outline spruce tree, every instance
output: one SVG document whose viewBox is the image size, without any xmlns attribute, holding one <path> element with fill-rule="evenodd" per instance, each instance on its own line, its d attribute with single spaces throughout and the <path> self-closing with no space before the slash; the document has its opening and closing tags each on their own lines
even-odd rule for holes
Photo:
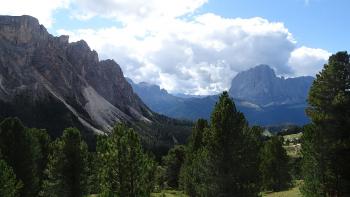
<svg viewBox="0 0 350 197">
<path fill-rule="evenodd" d="M 195 125 L 191 135 L 190 138 L 189 146 L 190 152 L 194 152 L 203 147 L 204 147 L 205 139 L 205 128 L 206 130 L 209 126 L 207 120 L 203 119 L 198 119 Z"/>
<path fill-rule="evenodd" d="M 291 177 L 289 173 L 288 164 L 288 157 L 286 151 L 283 147 L 283 141 L 281 137 L 275 136 L 265 143 L 261 153 L 261 158 L 262 160 L 260 165 L 260 169 L 262 177 L 262 185 L 265 190 L 274 191 L 279 191 L 288 188 L 291 182 Z"/>
<path fill-rule="evenodd" d="M 251 146 L 249 138 L 251 136 L 244 132 L 248 126 L 243 114 L 237 110 L 233 101 L 225 91 L 220 97 L 218 102 L 215 107 L 211 117 L 211 122 L 210 129 L 207 135 L 206 147 L 209 159 L 208 180 L 208 192 L 207 196 L 219 196 L 223 197 L 236 196 L 256 196 L 258 192 L 259 180 L 252 174 L 256 174 L 246 170 L 247 165 L 248 163 L 250 169 L 258 173 L 258 166 L 255 167 L 250 165 L 256 161 L 259 150 L 252 150 L 245 148 Z"/>
<path fill-rule="evenodd" d="M 5 197 L 18 197 L 20 194 L 20 192 L 19 192 L 22 186 L 22 183 L 16 180 L 16 177 L 11 167 L 7 165 L 5 161 L 0 159 L 0 196 Z"/>
<path fill-rule="evenodd" d="M 33 196 L 37 196 L 40 188 L 39 183 L 38 168 L 36 162 L 38 157 L 41 157 L 38 151 L 38 146 L 37 141 L 28 131 L 22 124 L 20 120 L 16 118 L 7 118 L 1 122 L 0 127 L 0 148 L 3 158 L 9 166 L 11 166 L 18 180 L 20 180 L 23 184 L 21 191 L 21 196 L 29 197 Z"/>
<path fill-rule="evenodd" d="M 311 197 L 315 197 L 324 196 L 326 191 L 325 186 L 323 181 L 323 177 L 325 177 L 325 172 L 326 172 L 324 163 L 324 159 L 326 147 L 323 147 L 323 141 L 320 135 L 320 129 L 318 129 L 316 125 L 312 124 L 304 126 L 303 130 L 302 143 L 302 172 L 304 183 L 301 189 L 302 193 L 306 196 Z"/>
<path fill-rule="evenodd" d="M 43 187 L 42 196 L 58 197 L 62 196 L 69 197 L 76 197 L 83 196 L 89 193 L 88 187 L 88 152 L 86 143 L 82 139 L 79 130 L 73 128 L 69 128 L 64 130 L 63 135 L 52 143 L 50 145 L 50 153 L 48 158 L 48 162 L 45 174 L 47 176 L 47 180 L 44 181 Z"/>
<path fill-rule="evenodd" d="M 44 174 L 45 169 L 47 165 L 48 159 L 49 149 L 49 145 L 51 141 L 50 137 L 47 132 L 46 130 L 39 129 L 33 128 L 29 128 L 28 131 L 32 138 L 33 139 L 31 145 L 33 146 L 34 152 L 34 157 L 37 169 L 39 181 L 40 189 L 41 191 L 42 187 L 43 181 L 45 177 Z"/>
<path fill-rule="evenodd" d="M 313 130 L 314 134 L 310 134 L 303 141 L 305 149 L 303 152 L 305 165 L 310 165 L 308 159 L 314 159 L 315 165 L 319 170 L 315 171 L 308 170 L 304 171 L 305 186 L 303 190 L 305 195 L 318 193 L 313 186 L 320 185 L 322 195 L 337 196 L 343 196 L 350 195 L 350 103 L 350 72 L 349 55 L 345 52 L 339 52 L 329 58 L 328 64 L 325 64 L 323 69 L 317 76 L 310 90 L 308 99 L 309 105 L 307 113 L 315 126 Z M 319 149 L 320 143 L 322 147 L 319 153 L 315 151 Z M 317 173 L 322 171 L 321 177 Z M 304 165 L 303 170 L 307 169 Z"/>
<path fill-rule="evenodd" d="M 243 131 L 243 135 L 241 151 L 243 156 L 241 162 L 242 167 L 241 172 L 242 175 L 240 180 L 243 184 L 244 189 L 248 191 L 247 195 L 255 196 L 260 191 L 261 187 L 262 179 L 259 167 L 261 162 L 261 155 L 259 154 L 263 146 L 263 134 L 264 129 L 258 126 L 254 126 L 251 128 L 246 126 Z"/>
<path fill-rule="evenodd" d="M 182 145 L 178 145 L 171 149 L 170 149 L 167 155 L 163 157 L 163 163 L 165 167 L 165 175 L 167 184 L 169 187 L 178 189 L 179 185 L 179 177 L 180 171 L 185 159 L 185 147 Z"/>
<path fill-rule="evenodd" d="M 208 181 L 208 177 L 210 168 L 209 167 L 209 162 L 208 152 L 206 148 L 201 148 L 196 151 L 188 155 L 186 160 L 181 170 L 180 177 L 181 188 L 191 197 L 198 197 L 209 196 L 210 188 L 210 184 Z"/>
<path fill-rule="evenodd" d="M 201 196 L 205 196 L 207 192 L 205 184 L 206 178 L 208 173 L 207 172 L 208 168 L 206 165 L 208 162 L 207 152 L 205 148 L 205 132 L 209 126 L 207 121 L 203 119 L 198 119 L 192 131 L 189 141 L 188 145 L 186 147 L 186 152 L 185 159 L 184 163 L 180 172 L 180 181 L 181 187 L 188 195 L 192 197 Z"/>
<path fill-rule="evenodd" d="M 154 184 L 154 175 L 155 165 L 153 160 L 148 155 L 143 153 L 139 137 L 132 129 L 128 129 L 123 125 L 117 125 L 113 130 L 110 136 L 99 136 L 97 144 L 97 150 L 99 161 L 100 161 L 99 178 L 101 185 L 102 196 L 120 196 L 131 197 L 138 196 L 140 197 L 145 196 L 149 196 Z"/>
</svg>

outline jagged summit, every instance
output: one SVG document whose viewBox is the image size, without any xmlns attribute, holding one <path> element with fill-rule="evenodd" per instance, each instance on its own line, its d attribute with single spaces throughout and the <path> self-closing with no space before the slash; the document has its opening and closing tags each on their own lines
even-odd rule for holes
<svg viewBox="0 0 350 197">
<path fill-rule="evenodd" d="M 285 79 L 285 78 L 276 76 L 275 72 L 272 68 L 267 65 L 260 65 L 245 71 L 241 72 L 236 75 L 232 81 L 230 90 L 229 91 L 230 95 L 238 99 L 242 99 L 261 105 L 271 105 L 286 104 L 305 103 L 307 96 L 308 91 L 314 79 L 313 77 L 301 77 L 291 78 Z"/>
<path fill-rule="evenodd" d="M 241 74 L 249 72 L 259 73 L 264 76 L 276 76 L 275 72 L 269 65 L 263 64 L 259 64 L 261 65 L 258 65 L 245 71 L 238 73 Z"/>
<path fill-rule="evenodd" d="M 40 25 L 36 18 L 29 16 L 0 16 L 0 106 L 1 110 L 0 117 L 11 116 L 19 116 L 28 125 L 41 126 L 35 124 L 47 121 L 47 114 L 40 113 L 30 114 L 34 110 L 42 110 L 48 114 L 51 109 L 56 116 L 57 121 L 62 121 L 62 127 L 75 125 L 99 132 L 108 131 L 117 122 L 132 122 L 136 121 L 151 122 L 154 115 L 133 91 L 131 86 L 125 79 L 119 65 L 114 60 L 99 60 L 97 52 L 91 49 L 85 41 L 81 41 L 69 43 L 69 36 L 55 37 L 48 33 L 44 26 Z"/>
</svg>

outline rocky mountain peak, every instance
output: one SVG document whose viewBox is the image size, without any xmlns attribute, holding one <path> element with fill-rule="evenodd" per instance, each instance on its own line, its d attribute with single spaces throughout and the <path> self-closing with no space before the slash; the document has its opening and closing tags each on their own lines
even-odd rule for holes
<svg viewBox="0 0 350 197">
<path fill-rule="evenodd" d="M 152 113 L 133 91 L 131 87 L 124 77 L 120 67 L 114 60 L 99 60 L 97 52 L 91 49 L 85 41 L 81 41 L 69 43 L 69 36 L 55 37 L 49 34 L 43 26 L 39 24 L 38 20 L 30 16 L 0 16 L 0 109 L 13 105 L 14 110 L 9 110 L 2 116 L 19 116 L 25 121 L 30 118 L 24 116 L 22 110 L 17 108 L 18 102 L 31 101 L 26 105 L 43 105 L 49 101 L 58 106 L 63 105 L 66 110 L 60 109 L 60 113 L 67 113 L 61 117 L 72 116 L 86 128 L 96 131 L 107 131 L 117 122 L 127 122 L 140 121 L 151 122 Z M 44 120 L 35 120 L 40 123 Z M 33 124 L 33 120 L 28 122 Z"/>
<path fill-rule="evenodd" d="M 232 81 L 231 86 L 229 92 L 231 96 L 238 99 L 243 99 L 255 103 L 259 105 L 273 105 L 299 103 L 305 103 L 307 97 L 308 91 L 313 81 L 313 77 L 302 77 L 290 78 L 286 79 L 283 77 L 277 77 L 273 69 L 267 65 L 260 65 L 245 71 L 241 72 L 236 75 Z"/>
<path fill-rule="evenodd" d="M 30 16 L 24 15 L 22 16 L 1 16 L 0 19 L 0 36 L 5 40 L 10 41 L 18 45 L 33 44 L 31 43 L 49 39 L 48 38 L 48 34 L 47 31 L 45 27 L 39 24 L 39 21 L 35 18 Z"/>
<path fill-rule="evenodd" d="M 244 73 L 256 73 L 266 77 L 266 76 L 271 77 L 275 77 L 276 75 L 274 70 L 269 66 L 264 64 L 259 64 L 261 65 L 258 65 L 246 71 L 241 72 Z"/>
</svg>

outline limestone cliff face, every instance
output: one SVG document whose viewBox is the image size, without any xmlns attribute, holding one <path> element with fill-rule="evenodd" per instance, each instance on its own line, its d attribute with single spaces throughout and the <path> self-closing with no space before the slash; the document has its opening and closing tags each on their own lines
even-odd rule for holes
<svg viewBox="0 0 350 197">
<path fill-rule="evenodd" d="M 24 116 L 16 107 L 18 103 L 25 101 L 17 98 L 25 98 L 26 105 L 36 105 L 49 100 L 65 107 L 65 116 L 70 116 L 79 121 L 82 126 L 97 132 L 110 130 L 111 126 L 117 122 L 130 122 L 137 121 L 152 122 L 153 114 L 133 91 L 130 85 L 125 79 L 119 65 L 112 60 L 99 61 L 98 54 L 90 49 L 85 40 L 72 43 L 68 43 L 68 36 L 55 37 L 49 34 L 44 26 L 40 25 L 37 19 L 29 16 L 0 16 L 0 102 L 4 110 L 7 105 L 13 105 L 7 108 L 7 112 L 0 112 L 0 115 Z"/>
<path fill-rule="evenodd" d="M 254 68 L 238 73 L 237 75 L 232 81 L 231 87 L 229 91 L 230 95 L 235 98 L 245 100 L 259 105 L 266 106 L 274 105 L 289 104 L 306 103 L 306 100 L 309 89 L 311 86 L 314 79 L 313 77 L 302 77 L 290 78 L 286 79 L 279 77 L 277 77 L 273 69 L 266 65 L 260 65 Z"/>
</svg>

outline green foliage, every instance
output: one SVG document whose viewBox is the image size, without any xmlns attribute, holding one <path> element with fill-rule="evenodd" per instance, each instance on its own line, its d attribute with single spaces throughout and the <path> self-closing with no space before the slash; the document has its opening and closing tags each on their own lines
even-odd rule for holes
<svg viewBox="0 0 350 197">
<path fill-rule="evenodd" d="M 18 197 L 20 193 L 21 192 L 19 192 L 22 186 L 22 183 L 16 180 L 16 177 L 11 167 L 7 165 L 5 161 L 4 160 L 0 160 L 0 196 L 5 197 Z"/>
<path fill-rule="evenodd" d="M 192 132 L 192 134 L 190 138 L 189 147 L 190 151 L 192 152 L 196 151 L 204 146 L 204 135 L 205 129 L 209 127 L 209 126 L 208 122 L 204 119 L 198 119 L 197 123 L 196 123 Z"/>
<path fill-rule="evenodd" d="M 245 130 L 249 130 L 245 119 L 242 113 L 237 111 L 233 101 L 228 95 L 225 91 L 220 97 L 218 102 L 215 107 L 211 117 L 211 122 L 210 133 L 208 134 L 207 147 L 209 159 L 209 178 L 208 192 L 209 196 L 253 196 L 257 195 L 259 187 L 259 180 L 256 179 L 256 174 L 258 174 L 258 167 L 253 165 L 257 162 L 258 156 L 258 150 L 254 150 L 250 147 L 254 140 L 250 140 L 250 135 L 246 134 Z"/>
<path fill-rule="evenodd" d="M 189 152 L 187 156 L 186 155 L 186 160 L 181 170 L 180 177 L 180 181 L 182 189 L 190 196 L 196 197 L 203 196 L 208 196 L 208 177 L 209 171 L 208 173 L 209 168 L 208 163 L 209 165 L 208 153 L 206 149 L 202 148 L 192 153 Z"/>
<path fill-rule="evenodd" d="M 289 157 L 289 165 L 288 165 L 290 169 L 289 171 L 292 178 L 292 180 L 301 180 L 302 178 L 302 174 L 301 170 L 302 164 L 302 158 L 298 156 L 299 157 Z M 287 154 L 288 156 L 288 151 Z"/>
<path fill-rule="evenodd" d="M 162 192 L 160 191 L 166 188 L 166 178 L 165 173 L 166 171 L 164 167 L 162 166 L 157 166 L 155 173 L 155 178 L 154 176 L 155 182 L 155 187 L 154 192 Z"/>
<path fill-rule="evenodd" d="M 191 128 L 194 124 L 190 121 L 173 119 L 165 116 L 164 115 L 154 114 L 154 117 L 152 119 L 153 122 L 150 124 L 143 121 L 138 122 L 133 125 L 126 125 L 133 128 L 140 136 L 143 147 L 145 151 L 150 152 L 155 156 L 155 160 L 160 163 L 162 161 L 162 157 L 165 156 L 172 147 L 177 144 L 185 144 L 188 138 L 191 133 Z"/>
<path fill-rule="evenodd" d="M 301 189 L 302 193 L 306 196 L 315 197 L 324 196 L 325 190 L 325 186 L 323 181 L 322 181 L 325 176 L 324 156 L 325 148 L 323 147 L 323 143 L 320 136 L 320 131 L 315 125 L 312 124 L 304 126 L 304 130 L 302 138 L 302 153 L 303 157 L 302 162 L 302 171 L 304 182 L 304 184 Z"/>
<path fill-rule="evenodd" d="M 27 129 L 33 140 L 32 144 L 34 151 L 34 156 L 38 174 L 39 181 L 39 185 L 42 186 L 43 180 L 45 178 L 44 173 L 48 160 L 49 150 L 49 145 L 51 141 L 50 137 L 46 131 L 47 130 L 43 130 L 34 128 Z"/>
<path fill-rule="evenodd" d="M 40 149 L 38 144 L 36 138 L 30 135 L 30 133 L 22 124 L 19 119 L 15 118 L 7 118 L 1 122 L 0 127 L 0 148 L 3 158 L 7 164 L 11 166 L 18 179 L 23 183 L 23 187 L 21 190 L 21 196 L 36 196 L 40 189 L 39 184 L 39 180 L 37 163 L 41 157 L 40 153 Z"/>
<path fill-rule="evenodd" d="M 257 196 L 260 188 L 259 165 L 259 151 L 261 144 L 261 137 L 262 129 L 258 127 L 249 128 L 245 119 L 242 113 L 237 111 L 233 101 L 229 97 L 226 91 L 220 97 L 218 102 L 215 107 L 211 117 L 211 124 L 210 126 L 203 120 L 198 121 L 194 129 L 187 152 L 185 164 L 181 172 L 181 185 L 190 196 L 220 196 L 224 197 L 233 196 Z"/>
<path fill-rule="evenodd" d="M 100 185 L 99 181 L 98 174 L 100 167 L 100 162 L 98 161 L 98 157 L 96 152 L 89 152 L 88 155 L 88 159 L 87 163 L 89 171 L 88 180 L 88 187 L 91 194 L 95 194 L 100 193 Z"/>
<path fill-rule="evenodd" d="M 163 163 L 165 167 L 165 174 L 167 185 L 172 188 L 178 188 L 179 184 L 179 176 L 182 165 L 185 159 L 185 147 L 182 145 L 178 145 L 168 151 L 168 155 L 167 155 L 163 157 Z"/>
<path fill-rule="evenodd" d="M 164 190 L 162 191 L 157 193 L 153 193 L 152 192 L 151 197 L 188 197 L 187 195 L 182 192 L 184 191 L 170 190 Z"/>
<path fill-rule="evenodd" d="M 270 192 L 272 191 L 265 192 L 261 192 L 262 196 L 263 197 L 302 197 L 302 195 L 300 191 L 300 187 L 303 183 L 304 182 L 300 180 L 296 180 L 293 185 L 293 187 L 291 187 L 287 190 L 285 190 L 277 192 Z"/>
<path fill-rule="evenodd" d="M 74 197 L 84 196 L 84 195 L 88 194 L 88 169 L 87 160 L 88 154 L 87 147 L 86 143 L 82 139 L 79 130 L 73 128 L 69 128 L 64 131 L 62 136 L 53 142 L 50 146 L 50 153 L 48 159 L 49 159 L 45 173 L 47 177 L 43 184 L 43 190 L 41 194 L 42 196 L 59 197 L 59 196 Z"/>
<path fill-rule="evenodd" d="M 205 135 L 205 131 L 209 126 L 207 121 L 203 119 L 199 119 L 196 123 L 194 127 L 187 146 L 186 151 L 186 155 L 185 160 L 180 173 L 180 183 L 181 187 L 185 192 L 191 196 L 205 196 L 206 190 L 204 183 L 206 179 L 208 167 L 206 164 L 208 163 L 208 158 L 206 149 L 204 147 Z"/>
<path fill-rule="evenodd" d="M 262 160 L 260 165 L 260 169 L 262 177 L 263 188 L 267 190 L 280 191 L 287 188 L 291 183 L 291 177 L 288 171 L 288 157 L 285 149 L 282 147 L 283 143 L 283 138 L 281 137 L 273 136 L 269 141 L 265 142 L 264 146 L 261 152 L 261 156 Z"/>
<path fill-rule="evenodd" d="M 350 195 L 350 170 L 349 166 L 350 162 L 350 70 L 349 55 L 345 52 L 340 52 L 330 57 L 328 63 L 324 65 L 324 69 L 317 76 L 310 90 L 308 99 L 310 107 L 306 111 L 315 125 L 306 129 L 306 134 L 303 138 L 303 164 L 305 184 L 303 191 L 306 196 L 319 196 L 323 195 L 338 196 Z M 314 167 L 314 169 L 307 169 L 310 167 Z"/>
<path fill-rule="evenodd" d="M 136 196 L 140 197 L 145 196 L 149 196 L 154 187 L 154 173 L 156 165 L 152 159 L 147 155 L 143 153 L 138 135 L 131 129 L 126 128 L 124 125 L 117 125 L 113 130 L 110 136 L 100 136 L 97 143 L 97 151 L 100 163 L 99 178 L 101 185 L 102 196 L 115 196 L 132 197 Z"/>
</svg>

